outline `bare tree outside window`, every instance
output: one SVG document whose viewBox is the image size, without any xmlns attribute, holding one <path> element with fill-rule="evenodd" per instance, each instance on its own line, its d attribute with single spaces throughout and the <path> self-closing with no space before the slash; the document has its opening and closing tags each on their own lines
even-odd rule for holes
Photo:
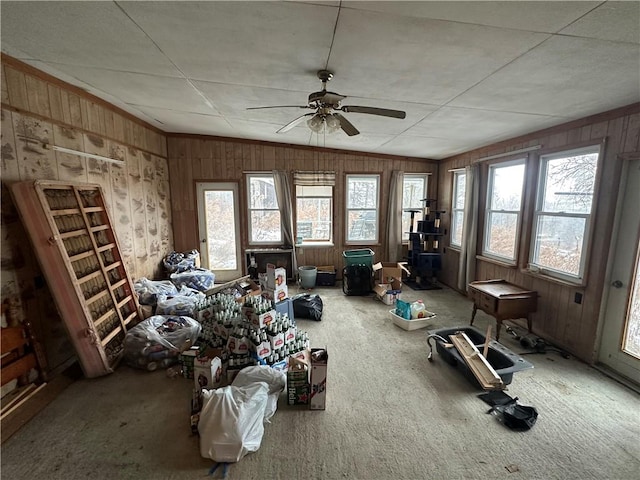
<svg viewBox="0 0 640 480">
<path fill-rule="evenodd" d="M 591 146 L 587 151 L 581 151 L 577 154 L 567 153 L 541 157 L 537 204 L 535 213 L 532 252 L 530 263 L 536 267 L 562 274 L 574 279 L 579 279 L 583 277 L 584 254 L 589 227 L 595 187 L 599 149 Z"/>
<path fill-rule="evenodd" d="M 280 243 L 282 240 L 281 219 L 274 184 L 274 180 L 272 175 L 266 175 L 262 174 L 258 175 L 248 175 L 249 211 L 249 237 L 250 243 Z"/>
<path fill-rule="evenodd" d="M 493 165 L 489 169 L 489 183 L 484 245 L 483 254 L 499 258 L 512 263 L 516 261 L 517 243 L 518 239 L 525 168 L 524 159 L 519 161 Z"/>
<path fill-rule="evenodd" d="M 347 242 L 376 242 L 378 238 L 378 217 L 379 175 L 347 175 Z"/>
</svg>

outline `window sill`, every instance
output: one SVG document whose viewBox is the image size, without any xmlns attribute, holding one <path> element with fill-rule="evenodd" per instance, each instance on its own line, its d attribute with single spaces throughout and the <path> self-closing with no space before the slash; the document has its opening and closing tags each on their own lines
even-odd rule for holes
<svg viewBox="0 0 640 480">
<path fill-rule="evenodd" d="M 476 255 L 476 259 L 479 260 L 494 264 L 507 268 L 516 269 L 517 265 L 489 257 L 488 257 L 481 255 Z"/>
<path fill-rule="evenodd" d="M 331 242 L 305 242 L 301 244 L 296 244 L 295 247 L 300 249 L 305 248 L 332 248 L 336 246 Z"/>
<path fill-rule="evenodd" d="M 454 251 L 458 253 L 462 252 L 461 251 L 461 247 L 452 245 L 449 245 L 448 247 L 449 249 Z"/>
<path fill-rule="evenodd" d="M 586 287 L 586 283 L 577 281 L 573 282 L 566 280 L 557 278 L 544 273 L 545 272 L 535 271 L 526 268 L 520 270 L 521 273 L 532 277 L 540 279 L 545 281 L 563 286 L 580 289 L 584 289 Z"/>
</svg>

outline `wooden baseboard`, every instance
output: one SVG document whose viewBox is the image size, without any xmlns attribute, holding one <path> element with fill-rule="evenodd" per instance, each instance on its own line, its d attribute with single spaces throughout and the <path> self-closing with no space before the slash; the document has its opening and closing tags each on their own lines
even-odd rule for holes
<svg viewBox="0 0 640 480">
<path fill-rule="evenodd" d="M 1 435 L 0 444 L 2 444 L 18 431 L 53 400 L 65 389 L 82 375 L 78 364 L 75 363 L 62 373 L 55 377 L 47 383 L 40 386 L 32 391 L 30 395 L 26 396 L 22 401 L 3 416 L 0 425 Z"/>
</svg>

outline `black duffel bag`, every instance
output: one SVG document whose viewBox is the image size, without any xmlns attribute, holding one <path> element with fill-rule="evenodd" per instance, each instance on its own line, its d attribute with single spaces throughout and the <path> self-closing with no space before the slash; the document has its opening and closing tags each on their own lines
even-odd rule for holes
<svg viewBox="0 0 640 480">
<path fill-rule="evenodd" d="M 321 321 L 323 306 L 323 302 L 319 295 L 304 293 L 296 296 L 292 299 L 294 311 L 294 315 L 296 319 L 300 318 L 309 319 L 317 321 Z"/>
</svg>

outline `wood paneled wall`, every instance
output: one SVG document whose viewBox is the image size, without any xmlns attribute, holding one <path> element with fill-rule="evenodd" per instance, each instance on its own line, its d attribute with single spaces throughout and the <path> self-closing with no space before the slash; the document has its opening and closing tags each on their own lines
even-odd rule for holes
<svg viewBox="0 0 640 480">
<path fill-rule="evenodd" d="M 3 307 L 2 325 L 15 324 L 28 319 L 34 322 L 38 336 L 45 345 L 50 370 L 64 363 L 73 352 L 64 335 L 64 328 L 56 314 L 52 298 L 42 279 L 33 251 L 20 222 L 6 185 L 11 182 L 40 179 L 99 184 L 103 189 L 126 264 L 132 278 L 160 276 L 161 258 L 173 249 L 168 168 L 166 157 L 166 138 L 162 132 L 101 100 L 17 61 L 2 55 L 2 90 L 1 173 L 2 177 L 1 268 L 0 288 Z M 124 164 L 111 163 L 52 150 L 51 145 L 122 160 Z"/>
<path fill-rule="evenodd" d="M 298 251 L 298 265 L 335 265 L 340 271 L 344 263 L 343 251 L 358 248 L 370 248 L 375 252 L 374 261 L 385 261 L 386 243 L 386 215 L 391 171 L 399 170 L 409 173 L 431 173 L 429 184 L 429 194 L 433 199 L 437 193 L 437 163 L 429 160 L 368 154 L 307 147 L 291 146 L 238 140 L 223 138 L 168 135 L 168 154 L 171 182 L 171 190 L 174 224 L 174 235 L 176 250 L 183 251 L 200 247 L 197 227 L 196 182 L 237 182 L 239 186 L 241 212 L 246 212 L 247 198 L 245 172 L 284 170 L 290 172 L 298 170 L 309 171 L 336 171 L 336 183 L 334 194 L 334 248 L 304 248 Z M 377 173 L 381 175 L 380 220 L 380 241 L 377 245 L 357 246 L 345 246 L 345 173 Z M 244 215 L 241 226 L 242 248 L 248 248 L 247 221 Z"/>
<path fill-rule="evenodd" d="M 594 362 L 597 349 L 597 334 L 602 295 L 622 165 L 621 154 L 640 151 L 640 104 L 630 106 L 489 146 L 447 159 L 441 163 L 439 173 L 439 202 L 445 210 L 450 211 L 452 190 L 453 174 L 450 170 L 466 166 L 481 158 L 541 144 L 543 150 L 570 148 L 585 142 L 599 143 L 606 137 L 606 143 L 600 176 L 599 191 L 593 219 L 594 230 L 591 245 L 590 256 L 587 260 L 588 278 L 586 286 L 580 287 L 568 285 L 526 272 L 523 268 L 527 260 L 521 257 L 519 268 L 508 267 L 480 258 L 476 260 L 476 280 L 501 278 L 539 293 L 538 311 L 533 316 L 534 332 L 588 362 Z M 456 287 L 459 255 L 455 249 L 448 248 L 449 240 L 448 236 L 444 239 L 445 251 L 441 280 L 449 286 Z M 481 208 L 486 190 L 488 162 L 483 162 L 481 168 Z M 479 223 L 478 252 L 480 254 L 483 226 Z M 582 304 L 574 303 L 575 293 L 582 293 Z M 443 223 L 448 233 L 451 218 L 447 215 Z M 527 238 L 523 238 L 520 247 L 521 253 L 525 251 Z M 529 178 L 529 188 L 536 188 Z"/>
</svg>

